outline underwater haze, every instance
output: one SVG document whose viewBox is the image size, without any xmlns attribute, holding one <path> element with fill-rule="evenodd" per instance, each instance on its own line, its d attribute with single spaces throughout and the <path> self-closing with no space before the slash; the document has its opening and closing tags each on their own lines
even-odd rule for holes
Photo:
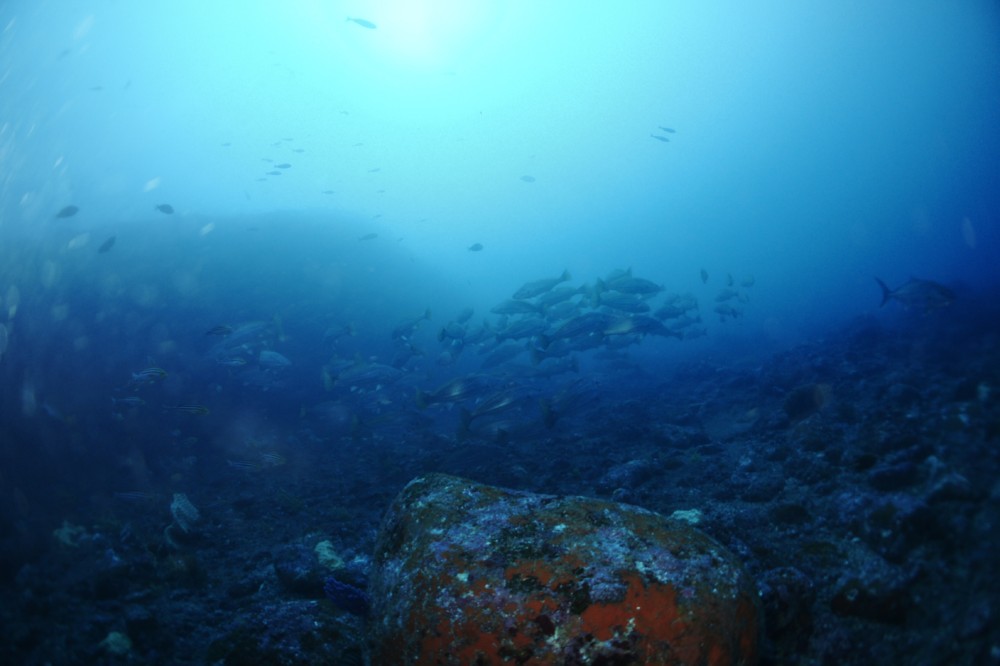
<svg viewBox="0 0 1000 666">
<path fill-rule="evenodd" d="M 805 438 L 802 424 L 916 423 L 911 402 L 887 417 L 881 392 L 844 408 L 853 387 L 912 385 L 931 396 L 962 395 L 978 416 L 996 412 L 996 308 L 1000 269 L 1000 8 L 995 0 L 843 2 L 398 0 L 257 2 L 9 0 L 0 6 L 0 581 L 10 595 L 6 659 L 83 663 L 128 660 L 210 663 L 226 657 L 225 629 L 164 643 L 177 626 L 94 619 L 91 603 L 132 605 L 118 566 L 148 589 L 197 589 L 203 608 L 214 606 L 202 576 L 235 575 L 224 550 L 247 555 L 322 533 L 354 568 L 343 584 L 363 591 L 379 516 L 410 477 L 436 470 L 540 492 L 605 495 L 660 511 L 727 505 L 729 494 L 711 485 L 672 497 L 651 490 L 669 453 L 639 444 L 668 426 L 696 431 L 700 454 L 676 453 L 693 479 L 718 465 L 762 457 L 775 438 Z M 771 659 L 802 650 L 842 663 L 863 663 L 864 652 L 790 634 L 769 635 Z M 926 367 L 900 369 L 901 361 L 993 369 L 952 392 Z M 65 597 L 41 611 L 32 605 L 41 579 L 54 579 Z M 81 637 L 53 643 L 36 629 L 58 616 Z M 637 459 L 660 470 L 622 482 L 603 475 Z M 328 592 L 329 614 L 346 613 L 362 635 L 364 618 Z M 830 470 L 856 475 L 862 463 L 838 452 Z M 116 581 L 91 599 L 78 586 L 95 576 Z M 756 552 L 748 566 L 757 574 L 783 565 Z M 894 335 L 913 341 L 909 353 L 886 350 Z M 205 522 L 235 534 L 224 548 Z M 996 441 L 996 426 L 982 426 L 979 443 Z M 815 502 L 833 498 L 833 471 Z M 82 553 L 73 575 L 65 550 Z M 902 463 L 881 449 L 877 464 Z M 836 367 L 844 386 L 824 374 Z"/>
</svg>

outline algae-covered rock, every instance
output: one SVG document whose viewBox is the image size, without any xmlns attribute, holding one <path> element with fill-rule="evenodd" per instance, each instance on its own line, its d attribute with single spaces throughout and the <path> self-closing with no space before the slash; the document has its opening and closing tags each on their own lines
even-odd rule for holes
<svg viewBox="0 0 1000 666">
<path fill-rule="evenodd" d="M 757 662 L 760 614 L 755 590 L 739 561 L 718 543 L 689 524 L 638 508 L 597 499 L 540 495 L 486 486 L 456 477 L 434 474 L 412 480 L 391 505 L 380 530 L 370 588 L 372 609 L 369 631 L 373 664 L 441 664 L 570 663 L 750 665 Z"/>
</svg>

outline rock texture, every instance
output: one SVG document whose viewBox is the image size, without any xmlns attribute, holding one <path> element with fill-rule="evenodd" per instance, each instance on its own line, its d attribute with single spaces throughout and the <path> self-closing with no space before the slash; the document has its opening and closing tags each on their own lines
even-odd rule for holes
<svg viewBox="0 0 1000 666">
<path fill-rule="evenodd" d="M 717 542 L 684 522 L 635 507 L 596 499 L 532 494 L 483 485 L 457 477 L 435 474 L 415 479 L 406 486 L 387 512 L 376 548 L 371 582 L 372 610 L 370 633 L 373 664 L 657 664 L 747 665 L 757 663 L 760 617 L 756 594 L 739 561 Z"/>
</svg>

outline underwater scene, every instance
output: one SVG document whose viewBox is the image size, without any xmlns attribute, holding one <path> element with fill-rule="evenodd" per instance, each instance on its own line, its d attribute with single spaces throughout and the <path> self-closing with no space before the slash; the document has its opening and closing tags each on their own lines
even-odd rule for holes
<svg viewBox="0 0 1000 666">
<path fill-rule="evenodd" d="M 250 2 L 11 0 L 0 4 L 0 662 L 7 664 L 737 665 L 1000 664 L 1000 18 L 996 0 L 847 2 L 412 0 Z"/>
</svg>

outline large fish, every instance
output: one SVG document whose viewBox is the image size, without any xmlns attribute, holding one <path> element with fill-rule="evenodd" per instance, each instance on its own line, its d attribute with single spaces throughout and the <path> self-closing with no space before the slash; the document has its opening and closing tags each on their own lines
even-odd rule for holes
<svg viewBox="0 0 1000 666">
<path fill-rule="evenodd" d="M 884 306 L 889 300 L 894 299 L 903 304 L 907 309 L 914 308 L 922 309 L 925 313 L 937 309 L 949 306 L 955 299 L 954 292 L 941 284 L 928 280 L 912 278 L 895 290 L 889 288 L 883 281 L 876 277 L 875 279 L 882 291 L 882 299 L 879 307 Z"/>
<path fill-rule="evenodd" d="M 550 290 L 560 283 L 570 280 L 570 275 L 568 270 L 564 270 L 562 274 L 556 278 L 548 278 L 537 280 L 527 283 L 517 290 L 513 296 L 514 299 L 527 299 L 544 293 Z"/>
</svg>

